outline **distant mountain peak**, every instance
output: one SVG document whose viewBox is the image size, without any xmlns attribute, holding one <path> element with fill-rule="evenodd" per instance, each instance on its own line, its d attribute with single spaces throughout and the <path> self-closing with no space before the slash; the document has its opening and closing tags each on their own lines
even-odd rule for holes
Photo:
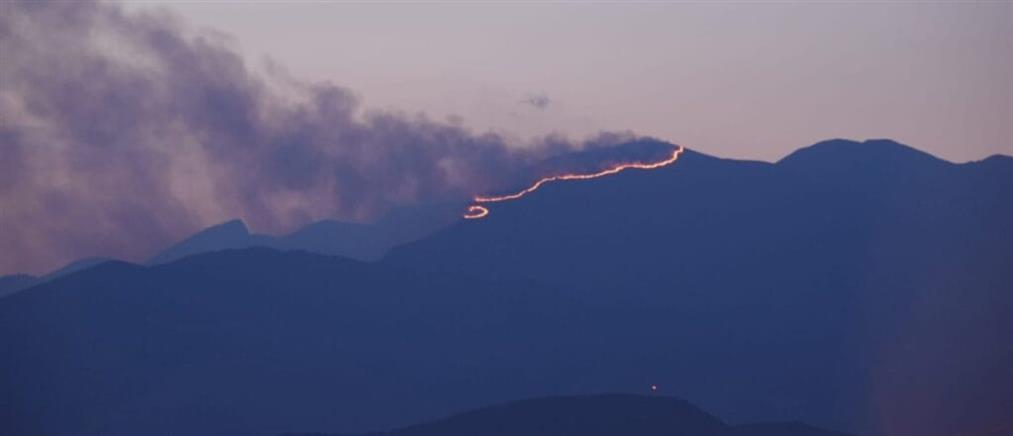
<svg viewBox="0 0 1013 436">
<path fill-rule="evenodd" d="M 778 165 L 791 165 L 801 162 L 826 159 L 843 159 L 849 161 L 856 160 L 870 162 L 888 160 L 897 162 L 906 161 L 913 161 L 932 162 L 941 164 L 947 162 L 930 154 L 890 139 L 871 139 L 863 141 L 857 141 L 846 139 L 833 139 L 824 141 L 799 149 L 778 161 Z"/>
<path fill-rule="evenodd" d="M 930 175 L 957 165 L 906 145 L 889 139 L 873 139 L 862 141 L 842 139 L 834 139 L 820 142 L 800 149 L 779 160 L 776 165 L 796 173 L 820 179 L 835 179 L 852 183 L 862 180 L 869 183 L 880 183 L 891 180 L 907 179 L 921 175 Z"/>
<path fill-rule="evenodd" d="M 149 260 L 148 264 L 158 264 L 168 262 L 190 255 L 202 252 L 233 248 L 242 248 L 251 245 L 251 235 L 245 223 L 239 219 L 234 219 L 207 228 L 191 236 L 161 252 Z"/>
<path fill-rule="evenodd" d="M 993 154 L 981 160 L 968 162 L 967 164 L 1007 169 L 1013 168 L 1013 156 L 1001 154 Z"/>
<path fill-rule="evenodd" d="M 350 222 L 328 219 L 312 222 L 290 233 L 276 236 L 265 234 L 251 233 L 242 219 L 233 219 L 204 229 L 172 245 L 151 258 L 146 264 L 152 265 L 166 263 L 194 254 L 252 247 L 269 247 L 281 250 L 301 250 L 362 260 L 377 260 L 393 245 L 418 239 L 456 221 L 461 205 L 452 203 L 434 203 L 394 209 L 378 221 L 371 223 Z"/>
<path fill-rule="evenodd" d="M 197 237 L 202 235 L 214 233 L 229 234 L 249 234 L 249 231 L 244 221 L 240 219 L 234 219 L 212 226 L 194 235 L 193 237 Z"/>
</svg>

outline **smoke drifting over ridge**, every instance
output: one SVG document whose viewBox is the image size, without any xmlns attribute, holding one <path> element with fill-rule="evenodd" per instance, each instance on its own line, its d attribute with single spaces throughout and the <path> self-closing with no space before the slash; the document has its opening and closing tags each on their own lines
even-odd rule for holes
<svg viewBox="0 0 1013 436">
<path fill-rule="evenodd" d="M 456 124 L 435 121 L 423 116 L 363 110 L 352 92 L 328 83 L 306 83 L 275 70 L 261 75 L 248 68 L 224 36 L 192 33 L 173 16 L 163 12 L 128 13 L 115 5 L 92 2 L 3 3 L 0 13 L 0 200 L 0 273 L 44 271 L 79 257 L 101 255 L 138 259 L 193 231 L 228 218 L 241 217 L 259 231 L 282 232 L 317 219 L 367 220 L 397 205 L 419 202 L 467 200 L 471 195 L 511 184 L 533 163 L 586 145 L 552 137 L 518 148 L 496 134 L 475 134 Z M 632 138 L 625 134 L 605 134 L 590 142 L 595 145 L 614 144 Z"/>
</svg>

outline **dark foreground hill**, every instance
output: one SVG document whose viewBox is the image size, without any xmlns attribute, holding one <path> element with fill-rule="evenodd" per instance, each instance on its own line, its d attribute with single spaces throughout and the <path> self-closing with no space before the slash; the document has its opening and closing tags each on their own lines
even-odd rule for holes
<svg viewBox="0 0 1013 436">
<path fill-rule="evenodd" d="M 583 396 L 555 397 L 518 401 L 480 409 L 432 422 L 388 431 L 363 434 L 358 436 L 614 436 L 670 436 L 674 435 L 695 436 L 846 436 L 842 433 L 825 430 L 799 423 L 768 423 L 732 426 L 684 401 L 669 397 L 613 394 Z M 289 436 L 329 436 L 321 433 L 289 434 Z"/>
</svg>

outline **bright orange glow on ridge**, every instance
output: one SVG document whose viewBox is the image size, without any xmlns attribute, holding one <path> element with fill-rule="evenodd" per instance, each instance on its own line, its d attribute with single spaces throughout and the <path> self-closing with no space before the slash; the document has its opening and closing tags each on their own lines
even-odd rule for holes
<svg viewBox="0 0 1013 436">
<path fill-rule="evenodd" d="M 628 169 L 639 169 L 650 170 L 667 166 L 675 162 L 684 150 L 683 146 L 679 146 L 674 149 L 669 157 L 660 161 L 651 163 L 626 163 L 594 173 L 582 174 L 565 174 L 546 177 L 539 180 L 529 187 L 516 193 L 498 196 L 476 196 L 473 200 L 477 203 L 484 203 L 508 201 L 517 199 L 537 190 L 546 183 L 563 180 L 587 180 L 615 174 Z M 481 205 L 473 205 L 468 207 L 468 213 L 463 216 L 468 219 L 476 219 L 485 217 L 490 211 Z"/>
<path fill-rule="evenodd" d="M 463 218 L 468 219 L 477 219 L 482 218 L 489 214 L 489 210 L 483 206 L 477 205 L 468 206 L 467 213 L 463 215 Z"/>
</svg>

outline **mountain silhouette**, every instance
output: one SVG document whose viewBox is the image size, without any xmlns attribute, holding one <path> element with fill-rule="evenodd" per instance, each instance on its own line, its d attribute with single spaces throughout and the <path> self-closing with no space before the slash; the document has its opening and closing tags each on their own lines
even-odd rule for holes
<svg viewBox="0 0 1013 436">
<path fill-rule="evenodd" d="M 54 271 L 42 276 L 36 276 L 25 274 L 17 274 L 0 277 L 0 297 L 6 296 L 38 284 L 44 283 L 59 277 L 89 268 L 107 261 L 112 260 L 104 257 L 90 257 L 74 261 Z"/>
<path fill-rule="evenodd" d="M 809 147 L 777 163 L 717 159 L 688 149 L 674 165 L 651 171 L 632 170 L 597 180 L 552 183 L 519 200 L 491 204 L 488 218 L 456 222 L 429 236 L 395 248 L 378 263 L 301 252 L 259 248 L 216 250 L 149 267 L 109 261 L 0 299 L 0 348 L 16 359 L 0 359 L 0 422 L 4 434 L 101 435 L 273 435 L 309 429 L 351 434 L 424 422 L 483 404 L 553 395 L 642 391 L 654 383 L 731 422 L 796 421 L 866 435 L 998 434 L 1013 427 L 1006 407 L 1013 401 L 1013 341 L 1013 296 L 1009 293 L 1013 211 L 1013 160 L 1000 156 L 965 164 L 946 163 L 891 141 L 830 141 Z"/>
<path fill-rule="evenodd" d="M 462 206 L 458 204 L 438 203 L 396 208 L 373 223 L 351 223 L 332 220 L 324 220 L 311 223 L 291 233 L 279 236 L 251 233 L 242 220 L 231 220 L 205 229 L 165 249 L 149 259 L 147 263 L 152 265 L 170 262 L 191 255 L 222 250 L 255 247 L 269 247 L 284 250 L 301 250 L 323 254 L 337 255 L 362 260 L 377 260 L 393 246 L 418 239 L 456 220 Z"/>
<path fill-rule="evenodd" d="M 598 395 L 542 398 L 512 402 L 471 411 L 428 423 L 387 431 L 363 434 L 358 436 L 470 436 L 474 435 L 497 436 L 659 436 L 682 435 L 705 436 L 844 436 L 844 434 L 816 428 L 799 423 L 768 423 L 739 426 L 732 426 L 684 401 L 670 397 L 621 394 L 602 394 Z M 288 434 L 288 436 L 337 436 L 320 433 Z"/>
<path fill-rule="evenodd" d="M 272 242 L 272 238 L 265 235 L 251 234 L 243 221 L 236 219 L 212 226 L 197 233 L 169 247 L 157 254 L 148 261 L 149 264 L 159 264 L 173 261 L 188 256 L 205 252 L 252 247 L 253 246 L 269 246 Z"/>
<path fill-rule="evenodd" d="M 0 297 L 6 296 L 30 287 L 37 283 L 39 279 L 38 277 L 26 274 L 11 274 L 13 275 L 0 276 Z"/>
</svg>

